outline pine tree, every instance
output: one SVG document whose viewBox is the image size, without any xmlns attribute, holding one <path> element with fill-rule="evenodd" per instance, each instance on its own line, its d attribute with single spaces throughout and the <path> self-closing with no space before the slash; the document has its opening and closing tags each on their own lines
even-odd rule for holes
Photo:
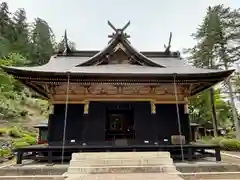
<svg viewBox="0 0 240 180">
<path fill-rule="evenodd" d="M 26 21 L 27 20 L 26 15 L 26 13 L 24 9 L 18 9 L 14 14 L 13 19 L 14 31 L 13 35 L 14 41 L 12 44 L 12 52 L 18 53 L 22 55 L 28 59 L 31 59 L 30 55 L 31 45 L 29 39 L 29 30 L 28 25 Z"/>
<path fill-rule="evenodd" d="M 207 14 L 204 18 L 203 22 L 200 26 L 195 34 L 193 35 L 198 42 L 198 43 L 191 51 L 192 55 L 190 59 L 192 60 L 193 65 L 203 68 L 216 69 L 215 54 L 214 54 L 216 38 L 215 33 L 216 32 L 212 30 L 216 27 L 215 25 L 216 23 L 213 15 L 211 11 L 211 8 L 208 8 L 208 10 Z M 217 117 L 216 113 L 214 95 L 214 91 L 213 87 L 211 87 L 209 92 L 210 94 L 209 98 L 212 111 L 212 116 L 214 131 L 214 136 L 218 136 L 217 125 Z"/>
<path fill-rule="evenodd" d="M 239 43 L 240 37 L 240 11 L 238 10 L 233 10 L 229 8 L 225 8 L 221 5 L 212 8 L 212 11 L 218 24 L 217 31 L 216 29 L 218 41 L 216 44 L 216 51 L 218 55 L 220 64 L 225 70 L 227 70 L 239 59 L 236 59 L 235 55 L 240 49 Z M 229 78 L 226 80 L 226 84 L 228 88 L 229 92 L 229 96 L 232 108 L 233 117 L 236 129 L 236 135 L 237 139 L 240 139 L 240 125 L 236 108 L 234 100 L 234 95 L 231 82 Z"/>
<path fill-rule="evenodd" d="M 197 45 L 191 50 L 192 54 L 193 54 L 191 58 L 194 62 L 194 64 L 202 65 L 209 64 L 209 68 L 223 68 L 227 70 L 236 60 L 236 56 L 240 48 L 237 44 L 239 44 L 240 36 L 240 14 L 238 10 L 231 10 L 233 9 L 223 7 L 223 5 L 217 5 L 219 6 L 209 7 L 208 11 L 203 23 L 200 27 L 197 32 L 194 36 L 198 41 L 198 45 Z M 237 113 L 234 101 L 234 96 L 232 92 L 232 87 L 230 81 L 226 80 L 227 85 L 229 90 L 229 96 L 231 103 L 232 111 L 236 129 L 236 137 L 240 140 L 240 126 L 238 120 Z"/>
<path fill-rule="evenodd" d="M 46 63 L 47 63 L 50 58 L 50 57 L 54 52 L 54 37 L 52 31 L 47 22 L 39 18 L 37 18 L 33 24 L 33 26 L 31 34 L 31 40 L 33 45 L 32 50 L 32 62 L 30 62 L 34 65 L 42 65 Z"/>
<path fill-rule="evenodd" d="M 7 56 L 8 54 L 11 50 L 11 43 L 13 42 L 12 35 L 13 28 L 12 26 L 12 22 L 10 16 L 11 15 L 8 9 L 8 4 L 6 2 L 2 2 L 0 5 L 0 58 L 3 57 Z"/>
</svg>

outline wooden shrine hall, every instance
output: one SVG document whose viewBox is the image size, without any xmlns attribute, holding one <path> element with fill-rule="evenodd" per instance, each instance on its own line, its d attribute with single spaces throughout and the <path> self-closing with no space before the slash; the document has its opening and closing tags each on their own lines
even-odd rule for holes
<svg viewBox="0 0 240 180">
<path fill-rule="evenodd" d="M 185 64 L 179 53 L 170 51 L 171 43 L 171 36 L 170 34 L 169 42 L 164 51 L 139 51 L 134 48 L 129 39 L 130 36 L 124 32 L 130 23 L 127 23 L 123 28 L 117 29 L 108 21 L 109 26 L 114 30 L 107 45 L 101 51 L 85 50 L 76 51 L 69 48 L 68 41 L 66 32 L 64 37 L 65 45 L 65 49 L 52 56 L 48 63 L 40 66 L 30 67 L 2 67 L 6 72 L 14 77 L 49 101 L 53 106 L 53 112 L 49 115 L 48 130 L 48 145 L 43 147 L 37 146 L 26 147 L 17 149 L 19 153 L 19 158 L 18 162 L 20 164 L 23 152 L 28 151 L 48 151 L 51 157 L 55 151 L 60 151 L 64 148 L 65 153 L 72 151 L 103 151 L 107 149 L 108 151 L 143 150 L 147 151 L 154 150 L 168 150 L 172 148 L 199 148 L 203 146 L 193 146 L 191 143 L 191 131 L 187 108 L 188 99 L 193 96 L 222 81 L 231 74 L 234 70 L 217 70 L 196 68 Z M 219 147 L 205 145 L 204 148 L 217 148 Z M 181 137 L 180 143 L 177 139 Z"/>
</svg>

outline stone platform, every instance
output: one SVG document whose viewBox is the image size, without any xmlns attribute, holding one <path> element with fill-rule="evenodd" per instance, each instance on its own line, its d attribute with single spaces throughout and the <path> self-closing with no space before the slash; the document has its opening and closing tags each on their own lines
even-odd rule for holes
<svg viewBox="0 0 240 180">
<path fill-rule="evenodd" d="M 116 180 L 141 179 L 144 175 L 144 179 L 152 179 L 167 178 L 170 180 L 182 180 L 182 178 L 178 176 L 179 173 L 174 165 L 169 152 L 103 152 L 101 153 L 74 153 L 70 162 L 70 165 L 66 174 L 68 180 L 83 179 L 81 180 L 94 179 L 104 179 L 109 180 L 113 179 Z"/>
</svg>

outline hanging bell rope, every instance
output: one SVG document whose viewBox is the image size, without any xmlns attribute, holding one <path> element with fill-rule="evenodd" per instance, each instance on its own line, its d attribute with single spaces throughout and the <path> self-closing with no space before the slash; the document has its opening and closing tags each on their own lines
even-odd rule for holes
<svg viewBox="0 0 240 180">
<path fill-rule="evenodd" d="M 69 93 L 70 78 L 70 74 L 68 71 L 67 76 L 67 83 L 66 92 L 65 107 L 64 122 L 63 136 L 62 145 L 62 153 L 61 162 L 63 165 L 64 161 L 64 155 L 65 147 L 66 133 L 67 119 L 68 113 L 68 109 Z"/>
<path fill-rule="evenodd" d="M 175 102 L 176 106 L 177 118 L 178 123 L 178 127 L 180 139 L 181 157 L 182 161 L 184 161 L 184 157 L 183 144 L 182 134 L 181 125 L 180 117 L 179 108 L 178 93 L 176 81 L 176 73 L 174 76 L 174 88 L 175 98 L 176 104 Z"/>
</svg>

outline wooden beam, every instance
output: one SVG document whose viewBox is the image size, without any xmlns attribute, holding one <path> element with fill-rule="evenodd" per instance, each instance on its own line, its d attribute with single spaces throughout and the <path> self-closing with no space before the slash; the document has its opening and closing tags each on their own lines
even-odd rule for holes
<svg viewBox="0 0 240 180">
<path fill-rule="evenodd" d="M 49 95 L 48 92 L 41 86 L 35 84 L 28 81 L 26 81 L 23 83 L 32 89 L 32 90 L 36 92 L 42 96 L 46 96 L 44 97 L 50 99 L 52 98 L 50 93 Z"/>
<path fill-rule="evenodd" d="M 141 99 L 149 99 L 164 100 L 168 101 L 171 100 L 175 100 L 175 96 L 173 95 L 137 95 L 131 94 L 127 95 L 113 94 L 114 95 L 107 94 L 89 95 L 76 95 L 70 94 L 69 96 L 69 100 L 75 100 L 92 99 L 98 99 L 102 100 L 103 99 L 109 100 L 130 99 L 134 99 L 132 100 Z M 65 99 L 66 95 L 64 94 L 60 95 L 55 95 L 53 96 L 54 100 Z M 183 95 L 179 95 L 179 100 L 184 100 L 184 96 Z"/>
<path fill-rule="evenodd" d="M 131 102 L 129 101 L 134 102 L 151 102 L 151 100 L 144 99 L 138 100 L 134 99 L 130 99 L 120 100 L 122 99 L 114 100 L 105 100 L 101 99 L 103 100 L 95 99 L 89 99 L 89 101 L 96 102 L 96 101 L 100 102 L 98 101 L 105 102 L 121 102 L 126 101 Z M 179 102 L 173 101 L 155 101 L 155 104 L 176 104 L 176 103 L 180 104 L 184 104 L 187 102 L 183 101 L 177 101 Z M 78 101 L 69 101 L 69 104 L 84 104 L 85 102 L 85 100 L 80 101 L 80 100 Z M 66 102 L 62 100 L 56 100 L 51 102 L 53 104 L 63 104 Z"/>
</svg>

